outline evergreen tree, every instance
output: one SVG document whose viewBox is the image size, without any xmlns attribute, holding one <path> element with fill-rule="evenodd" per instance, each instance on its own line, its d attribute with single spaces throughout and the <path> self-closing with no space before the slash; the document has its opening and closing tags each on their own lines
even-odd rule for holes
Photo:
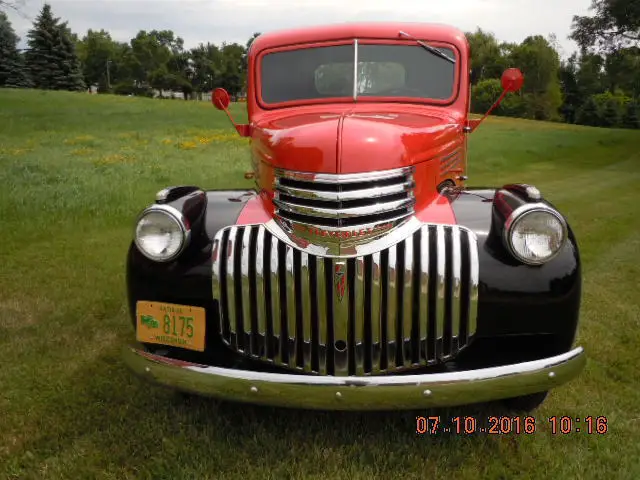
<svg viewBox="0 0 640 480">
<path fill-rule="evenodd" d="M 0 87 L 26 87 L 30 85 L 25 75 L 24 65 L 22 57 L 17 49 L 17 44 L 19 39 L 16 35 L 7 16 L 4 12 L 0 12 Z"/>
<path fill-rule="evenodd" d="M 640 129 L 640 104 L 633 102 L 629 102 L 625 111 L 622 122 L 624 127 L 629 128 Z"/>
<path fill-rule="evenodd" d="M 59 18 L 54 18 L 49 4 L 45 4 L 35 21 L 32 30 L 27 34 L 29 48 L 26 54 L 26 63 L 32 80 L 36 88 L 57 90 L 85 90 L 85 86 L 79 60 L 76 54 L 75 45 L 72 39 L 72 35 L 66 23 L 60 23 Z"/>
<path fill-rule="evenodd" d="M 616 127 L 620 126 L 620 106 L 613 99 L 606 102 L 604 109 L 602 113 L 602 125 L 606 127 Z"/>
<path fill-rule="evenodd" d="M 597 104 L 593 96 L 589 96 L 585 103 L 581 106 L 577 113 L 576 118 L 576 122 L 577 124 L 593 126 L 599 126 L 601 122 Z"/>
</svg>

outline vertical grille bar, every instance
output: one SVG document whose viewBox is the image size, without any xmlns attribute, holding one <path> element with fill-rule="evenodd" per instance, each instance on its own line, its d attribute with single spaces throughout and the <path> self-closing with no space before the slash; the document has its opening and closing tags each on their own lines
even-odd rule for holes
<svg viewBox="0 0 640 480">
<path fill-rule="evenodd" d="M 273 347 L 273 359 L 277 360 L 281 355 L 282 342 L 280 334 L 280 317 L 281 313 L 280 298 L 280 288 L 279 275 L 280 267 L 278 251 L 279 240 L 273 236 L 271 237 L 270 260 L 270 265 L 271 269 L 270 273 L 271 301 L 271 313 L 270 317 L 273 336 L 270 340 Z"/>
<path fill-rule="evenodd" d="M 427 340 L 428 357 L 430 362 L 435 363 L 438 357 L 438 304 L 437 300 L 438 294 L 438 243 L 437 236 L 438 232 L 436 226 L 429 226 L 427 229 L 429 233 L 429 262 L 428 267 L 429 271 L 428 298 L 428 317 Z"/>
<path fill-rule="evenodd" d="M 382 284 L 381 279 L 381 256 L 379 252 L 372 254 L 371 297 L 371 365 L 372 370 L 380 368 L 381 338 L 381 326 L 382 322 L 381 311 Z"/>
<path fill-rule="evenodd" d="M 263 226 L 259 226 L 257 233 L 255 247 L 256 258 L 255 263 L 256 273 L 255 277 L 256 291 L 256 328 L 255 333 L 262 338 L 261 350 L 268 356 L 266 349 L 267 330 L 266 326 L 267 304 L 268 293 L 265 289 L 265 273 L 264 269 L 265 257 L 265 230 Z"/>
<path fill-rule="evenodd" d="M 231 331 L 230 340 L 233 348 L 237 350 L 243 350 L 238 342 L 238 338 L 237 334 L 238 330 L 237 326 L 238 318 L 243 313 L 237 312 L 236 305 L 236 291 L 235 280 L 237 276 L 235 273 L 235 259 L 236 239 L 238 228 L 232 227 L 229 232 L 226 251 L 227 294 L 227 305 Z"/>
<path fill-rule="evenodd" d="M 401 343 L 403 354 L 403 365 L 408 368 L 412 362 L 412 353 L 413 347 L 412 342 L 413 320 L 414 313 L 413 306 L 413 272 L 412 272 L 414 260 L 413 236 L 409 236 L 405 241 L 404 256 L 404 264 L 402 298 L 403 305 L 402 312 L 402 334 Z"/>
<path fill-rule="evenodd" d="M 428 333 L 429 321 L 429 308 L 428 310 L 429 301 L 429 229 L 425 228 L 421 230 L 420 241 L 420 298 L 419 313 L 418 317 L 419 321 L 419 339 L 425 339 L 423 358 L 427 361 L 430 359 L 428 342 L 430 337 Z"/>
<path fill-rule="evenodd" d="M 339 374 L 346 375 L 348 368 L 348 360 L 349 322 L 350 317 L 349 306 L 348 281 L 349 271 L 347 261 L 343 260 L 335 260 L 333 263 L 333 271 L 328 273 L 333 276 L 331 287 L 334 298 L 333 305 L 334 343 L 329 345 L 329 349 L 334 349 L 334 354 L 336 375 Z"/>
<path fill-rule="evenodd" d="M 445 299 L 446 291 L 445 266 L 446 255 L 445 244 L 445 231 L 442 225 L 436 226 L 437 246 L 436 252 L 437 258 L 437 276 L 436 321 L 436 338 L 438 342 L 436 353 L 437 357 L 443 356 L 443 345 L 442 347 L 446 321 Z"/>
<path fill-rule="evenodd" d="M 311 370 L 311 354 L 310 350 L 311 340 L 311 327 L 312 323 L 311 316 L 311 296 L 309 256 L 307 253 L 300 253 L 300 278 L 301 294 L 296 300 L 301 303 L 301 320 L 296 329 L 296 340 L 297 344 L 296 351 L 296 363 L 298 367 L 304 367 L 305 370 Z"/>
<path fill-rule="evenodd" d="M 251 299 L 251 283 L 249 263 L 250 259 L 250 246 L 251 228 L 243 228 L 242 233 L 242 240 L 241 249 L 239 253 L 240 257 L 240 269 L 241 273 L 240 282 L 240 293 L 241 304 L 239 310 L 243 309 L 243 315 L 239 317 L 237 335 L 247 351 L 253 353 L 251 346 L 251 318 L 252 310 L 256 310 Z"/>
<path fill-rule="evenodd" d="M 452 326 L 452 352 L 456 352 L 458 348 L 458 344 L 460 335 L 460 321 L 459 323 L 461 308 L 461 283 L 462 269 L 461 246 L 460 230 L 455 227 L 452 231 L 452 298 L 451 322 Z"/>
<path fill-rule="evenodd" d="M 473 235 L 468 235 L 470 247 L 469 247 L 471 270 L 470 288 L 469 299 L 470 305 L 469 328 L 469 334 L 470 338 L 476 331 L 477 325 L 478 295 L 479 277 L 479 264 L 478 255 L 477 238 Z"/>
<path fill-rule="evenodd" d="M 327 300 L 327 294 L 325 276 L 325 263 L 323 259 L 318 258 L 315 263 L 316 267 L 316 275 L 315 277 L 317 293 L 317 304 L 316 304 L 318 323 L 317 328 L 317 345 L 327 345 L 327 330 L 323 326 L 323 320 L 328 323 Z M 327 374 L 327 355 L 329 354 L 326 349 L 318 349 L 319 372 L 322 374 Z"/>
<path fill-rule="evenodd" d="M 336 371 L 336 352 L 334 346 L 335 339 L 334 326 L 336 316 L 334 306 L 334 292 L 333 283 L 334 265 L 333 260 L 329 258 L 324 258 L 324 276 L 323 283 L 325 284 L 326 314 L 326 371 L 328 375 L 334 375 Z"/>
<path fill-rule="evenodd" d="M 310 302 L 310 323 L 309 327 L 310 337 L 310 360 L 309 371 L 320 372 L 321 368 L 324 364 L 320 359 L 320 333 L 319 326 L 321 322 L 320 318 L 327 318 L 320 313 L 325 309 L 321 305 L 319 298 L 318 271 L 318 264 L 317 257 L 310 255 L 308 257 L 309 266 Z"/>
<path fill-rule="evenodd" d="M 365 282 L 365 261 L 363 257 L 355 259 L 355 268 L 354 289 L 353 291 L 355 312 L 354 325 L 355 335 L 353 340 L 354 348 L 353 353 L 355 357 L 355 370 L 357 375 L 363 375 L 365 371 L 364 349 L 365 349 Z"/>
<path fill-rule="evenodd" d="M 467 232 L 463 231 L 460 236 L 461 244 L 461 270 L 460 293 L 460 309 L 458 346 L 460 347 L 466 344 L 468 339 L 469 326 L 470 306 L 469 296 L 471 280 L 470 267 L 469 240 L 469 236 Z"/>
<path fill-rule="evenodd" d="M 225 231 L 221 238 L 216 236 L 212 248 L 212 260 L 213 264 L 212 273 L 212 287 L 214 298 L 218 298 L 218 310 L 220 322 L 220 332 L 223 340 L 228 342 L 230 337 L 230 329 L 228 311 L 226 304 L 226 274 L 224 267 L 225 262 L 219 260 L 224 255 L 227 235 Z"/>
<path fill-rule="evenodd" d="M 445 306 L 444 319 L 443 352 L 443 357 L 449 357 L 452 352 L 452 313 L 453 293 L 452 288 L 453 284 L 452 279 L 452 233 L 450 227 L 445 227 L 444 231 L 445 233 L 445 291 L 444 308 Z"/>
<path fill-rule="evenodd" d="M 388 276 L 386 286 L 386 294 L 387 306 L 386 304 L 387 320 L 385 323 L 386 331 L 386 341 L 388 369 L 394 368 L 398 367 L 396 360 L 396 355 L 397 343 L 395 328 L 390 328 L 390 325 L 397 325 L 401 320 L 398 316 L 398 297 L 396 291 L 398 287 L 397 282 L 398 278 L 397 271 L 397 247 L 394 245 L 388 249 Z"/>
<path fill-rule="evenodd" d="M 285 254 L 285 270 L 280 273 L 284 276 L 285 302 L 286 307 L 283 310 L 282 333 L 282 339 L 284 351 L 283 363 L 294 367 L 295 349 L 294 339 L 296 322 L 295 292 L 293 252 L 293 248 L 289 246 L 285 246 L 282 242 L 280 245 L 284 246 Z"/>
</svg>

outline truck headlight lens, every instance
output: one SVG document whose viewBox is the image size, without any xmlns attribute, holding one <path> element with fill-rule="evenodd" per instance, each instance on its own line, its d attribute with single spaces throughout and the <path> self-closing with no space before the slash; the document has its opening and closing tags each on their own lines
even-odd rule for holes
<svg viewBox="0 0 640 480">
<path fill-rule="evenodd" d="M 134 241 L 139 250 L 148 258 L 155 261 L 164 262 L 174 259 L 183 251 L 189 240 L 190 232 L 188 222 L 178 210 L 166 205 L 154 205 L 143 212 L 137 222 Z"/>
<path fill-rule="evenodd" d="M 531 265 L 539 265 L 547 262 L 556 256 L 565 244 L 567 237 L 567 226 L 565 221 L 559 213 L 544 204 L 527 204 L 513 211 L 507 220 L 505 226 L 505 243 L 512 254 L 521 262 Z"/>
</svg>

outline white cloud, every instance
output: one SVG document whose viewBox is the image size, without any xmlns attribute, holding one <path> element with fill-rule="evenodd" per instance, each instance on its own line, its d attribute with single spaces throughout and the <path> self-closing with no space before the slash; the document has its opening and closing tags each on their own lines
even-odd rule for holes
<svg viewBox="0 0 640 480">
<path fill-rule="evenodd" d="M 170 29 L 183 38 L 188 48 L 202 42 L 220 43 L 224 41 L 245 43 L 252 33 L 319 24 L 354 21 L 409 21 L 447 23 L 466 31 L 480 27 L 495 34 L 499 40 L 519 42 L 531 34 L 556 35 L 565 56 L 577 48 L 568 38 L 573 15 L 587 13 L 591 0 L 379 0 L 133 0 L 48 0 L 56 16 L 68 21 L 71 28 L 80 35 L 91 29 L 104 29 L 110 31 L 113 37 L 122 41 L 129 41 L 139 30 Z M 23 40 L 32 22 L 10 11 L 9 15 L 15 29 Z M 45 0 L 26 0 L 25 14 L 34 19 Z"/>
</svg>

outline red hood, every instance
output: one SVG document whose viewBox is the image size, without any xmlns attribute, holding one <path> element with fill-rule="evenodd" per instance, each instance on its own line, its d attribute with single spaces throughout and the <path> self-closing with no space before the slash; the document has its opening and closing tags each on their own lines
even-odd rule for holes
<svg viewBox="0 0 640 480">
<path fill-rule="evenodd" d="M 419 113 L 403 111 L 365 111 L 353 107 L 343 113 L 301 112 L 258 120 L 254 126 L 253 143 L 254 154 L 273 167 L 311 172 L 332 173 L 351 173 L 389 169 L 416 164 L 425 161 L 450 148 L 461 138 L 462 124 L 441 109 L 431 108 L 425 113 L 424 106 Z"/>
</svg>

